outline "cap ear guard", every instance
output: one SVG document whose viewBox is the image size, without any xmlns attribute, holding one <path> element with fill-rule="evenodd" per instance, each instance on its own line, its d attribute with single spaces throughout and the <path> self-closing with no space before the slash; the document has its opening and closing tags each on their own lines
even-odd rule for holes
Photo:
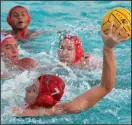
<svg viewBox="0 0 132 125">
<path fill-rule="evenodd" d="M 9 14 L 6 19 L 9 25 L 12 26 L 12 22 L 10 18 L 10 14 Z"/>
<path fill-rule="evenodd" d="M 42 107 L 50 108 L 54 106 L 57 102 L 59 102 L 64 92 L 65 85 L 62 79 L 58 77 L 53 75 L 48 75 L 49 74 L 45 75 L 41 75 L 38 79 L 40 82 L 38 98 L 37 96 L 35 103 L 31 105 L 31 107 L 35 106 Z"/>
<path fill-rule="evenodd" d="M 55 101 L 53 97 L 51 95 L 47 94 L 40 96 L 38 100 L 39 106 L 46 107 L 46 108 L 50 108 L 54 106 L 57 102 L 58 101 Z"/>
<path fill-rule="evenodd" d="M 61 92 L 54 94 L 52 94 L 52 96 L 56 102 L 59 102 L 61 99 L 64 92 L 65 91 L 61 91 Z M 56 92 L 57 92 L 57 91 L 56 90 Z"/>
</svg>

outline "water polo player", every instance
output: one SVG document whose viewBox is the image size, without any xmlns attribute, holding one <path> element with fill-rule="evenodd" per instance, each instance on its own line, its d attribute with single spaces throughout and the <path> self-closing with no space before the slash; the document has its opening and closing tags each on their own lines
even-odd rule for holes
<svg viewBox="0 0 132 125">
<path fill-rule="evenodd" d="M 29 39 L 34 37 L 40 33 L 36 31 L 30 31 L 28 30 L 28 26 L 31 20 L 30 14 L 29 13 L 25 7 L 21 6 L 17 5 L 19 6 L 13 6 L 15 7 L 11 8 L 7 16 L 7 21 L 10 26 L 11 26 L 12 30 L 1 31 L 4 32 L 8 33 L 12 35 L 13 35 L 15 39 Z"/>
<path fill-rule="evenodd" d="M 34 59 L 30 58 L 24 58 L 20 59 L 18 58 L 19 54 L 18 45 L 17 47 L 17 42 L 12 35 L 3 33 L 1 33 L 1 55 L 2 59 L 5 63 L 7 68 L 9 69 L 13 69 L 13 67 L 15 67 L 19 69 L 24 70 L 30 69 L 36 67 L 37 63 L 38 64 Z M 7 74 L 3 71 L 2 70 L 1 68 L 1 76 L 7 76 L 3 74 Z"/>
<path fill-rule="evenodd" d="M 84 53 L 82 45 L 82 42 L 78 36 L 70 35 L 71 34 L 67 34 L 60 40 L 58 52 L 58 56 L 59 60 L 69 66 L 81 68 L 86 68 L 87 66 L 87 68 L 91 67 L 92 68 L 97 68 L 95 67 L 99 66 L 99 62 L 98 64 L 96 60 L 95 62 L 95 59 L 92 57 L 93 56 L 87 53 Z"/>
</svg>

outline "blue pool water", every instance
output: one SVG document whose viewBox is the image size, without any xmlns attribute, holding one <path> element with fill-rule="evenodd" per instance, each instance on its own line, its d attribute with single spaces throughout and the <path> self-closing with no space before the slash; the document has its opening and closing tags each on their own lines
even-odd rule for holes
<svg viewBox="0 0 132 125">
<path fill-rule="evenodd" d="M 114 49 L 116 61 L 116 84 L 114 89 L 105 97 L 98 103 L 93 107 L 78 114 L 66 115 L 50 117 L 24 118 L 25 119 L 7 116 L 4 111 L 8 107 L 12 105 L 19 104 L 24 104 L 23 99 L 24 93 L 24 89 L 31 81 L 31 79 L 35 77 L 38 72 L 36 71 L 30 71 L 32 72 L 25 71 L 17 75 L 14 79 L 1 80 L 2 88 L 1 90 L 2 94 L 2 98 L 1 102 L 2 106 L 1 110 L 2 110 L 1 123 L 12 124 L 55 124 L 61 123 L 66 124 L 70 123 L 77 124 L 131 124 L 131 57 L 131 42 L 129 39 L 128 41 L 119 45 Z M 9 9 L 15 5 L 21 5 L 26 7 L 31 15 L 31 21 L 29 29 L 34 30 L 52 30 L 56 31 L 60 29 L 64 29 L 72 31 L 72 33 L 78 34 L 82 41 L 84 50 L 85 51 L 97 56 L 98 60 L 102 58 L 102 45 L 103 45 L 100 34 L 100 28 L 101 20 L 106 11 L 115 7 L 123 7 L 130 10 L 131 4 L 129 1 L 111 1 L 107 2 L 103 1 L 68 1 L 56 1 L 52 2 L 48 1 L 47 2 L 43 1 L 10 1 L 6 2 L 2 1 L 1 6 L 1 29 L 10 29 L 6 21 L 7 11 L 8 13 Z M 92 71 L 82 71 L 76 70 L 72 71 L 71 69 L 63 68 L 55 68 L 49 72 L 57 75 L 58 73 L 64 80 L 66 84 L 66 88 L 65 93 L 61 101 L 65 101 L 70 100 L 88 89 L 92 86 L 100 81 L 101 74 L 100 70 Z M 33 57 L 41 63 L 49 66 L 56 62 L 57 58 L 57 54 L 56 53 L 59 41 L 58 40 L 58 36 L 55 32 L 51 34 L 43 34 L 37 37 L 33 40 L 23 44 L 19 43 L 20 57 Z"/>
</svg>

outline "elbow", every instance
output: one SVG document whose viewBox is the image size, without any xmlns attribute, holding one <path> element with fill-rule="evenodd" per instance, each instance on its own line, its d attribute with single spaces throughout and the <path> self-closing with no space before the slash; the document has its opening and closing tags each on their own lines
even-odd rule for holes
<svg viewBox="0 0 132 125">
<path fill-rule="evenodd" d="M 82 110 L 83 109 L 78 109 L 80 110 L 76 110 L 71 113 L 74 113 L 79 114 Z"/>
<path fill-rule="evenodd" d="M 105 89 L 107 93 L 111 92 L 114 87 L 115 86 L 108 86 L 110 87 L 105 87 Z"/>
<path fill-rule="evenodd" d="M 106 92 L 109 93 L 112 91 L 113 87 L 108 87 L 110 88 L 106 88 Z"/>
<path fill-rule="evenodd" d="M 66 110 L 65 109 L 64 114 L 78 114 L 83 110 Z"/>
<path fill-rule="evenodd" d="M 79 113 L 83 110 L 80 106 L 76 105 L 78 106 L 74 105 L 73 107 L 72 103 L 69 103 L 63 107 L 63 114 L 77 114 Z"/>
<path fill-rule="evenodd" d="M 103 84 L 104 85 L 102 85 L 105 90 L 106 94 L 107 93 L 111 92 L 114 87 L 114 82 L 112 85 L 111 83 L 107 86 Z"/>
</svg>

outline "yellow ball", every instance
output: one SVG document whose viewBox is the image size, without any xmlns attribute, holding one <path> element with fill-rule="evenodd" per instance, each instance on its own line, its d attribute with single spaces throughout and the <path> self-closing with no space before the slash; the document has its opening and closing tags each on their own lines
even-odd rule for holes
<svg viewBox="0 0 132 125">
<path fill-rule="evenodd" d="M 131 12 L 129 10 L 122 8 L 114 8 L 110 10 L 104 15 L 104 16 L 102 20 L 102 29 L 105 34 L 107 34 L 107 32 L 109 28 L 111 22 L 115 23 L 113 25 L 113 33 L 119 28 L 122 23 L 123 25 L 123 27 L 119 34 L 120 36 L 121 34 L 121 36 L 127 32 L 128 32 L 128 39 L 131 38 Z"/>
</svg>

